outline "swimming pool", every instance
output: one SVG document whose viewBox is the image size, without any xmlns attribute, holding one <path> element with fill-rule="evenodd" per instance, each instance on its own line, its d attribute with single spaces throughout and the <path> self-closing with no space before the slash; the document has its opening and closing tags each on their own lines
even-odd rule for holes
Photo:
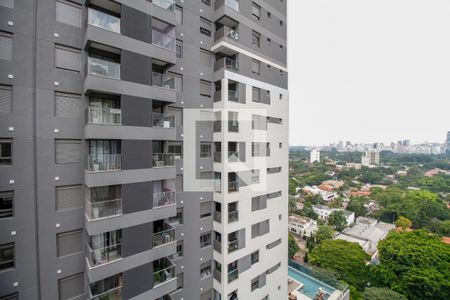
<svg viewBox="0 0 450 300">
<path fill-rule="evenodd" d="M 310 276 L 306 274 L 292 268 L 292 267 L 288 267 L 288 276 L 293 279 L 303 284 L 304 286 L 300 290 L 301 293 L 313 299 L 317 292 L 320 287 L 330 294 L 332 294 L 336 289 Z"/>
</svg>

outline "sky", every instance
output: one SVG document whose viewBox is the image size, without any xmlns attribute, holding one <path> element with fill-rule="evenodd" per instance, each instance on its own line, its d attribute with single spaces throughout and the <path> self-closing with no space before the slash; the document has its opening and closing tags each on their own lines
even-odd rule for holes
<svg viewBox="0 0 450 300">
<path fill-rule="evenodd" d="M 361 143 L 372 142 L 387 142 L 409 139 L 414 143 L 429 142 L 443 142 L 450 127 L 450 0 L 288 0 L 288 56 L 290 107 L 290 145 L 324 145 L 341 140 Z"/>
</svg>

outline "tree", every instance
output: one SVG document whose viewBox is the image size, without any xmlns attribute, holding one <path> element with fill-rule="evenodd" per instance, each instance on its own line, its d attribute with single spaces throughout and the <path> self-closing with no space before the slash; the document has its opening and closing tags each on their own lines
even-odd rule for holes
<svg viewBox="0 0 450 300">
<path fill-rule="evenodd" d="M 310 262 L 314 265 L 334 271 L 336 271 L 338 278 L 354 286 L 359 290 L 363 290 L 368 279 L 368 269 L 366 266 L 366 262 L 369 258 L 360 245 L 342 240 L 325 240 L 316 246 L 309 255 Z"/>
<path fill-rule="evenodd" d="M 399 217 L 395 223 L 396 226 L 402 228 L 403 230 L 408 229 L 412 227 L 412 222 L 407 218 L 403 217 Z"/>
<path fill-rule="evenodd" d="M 289 232 L 288 239 L 288 252 L 289 258 L 292 258 L 299 250 L 300 249 L 294 237 Z"/>
<path fill-rule="evenodd" d="M 343 211 L 335 211 L 331 213 L 328 218 L 328 224 L 333 226 L 337 231 L 341 231 L 344 230 L 347 226 L 347 221 L 345 215 Z"/>
<path fill-rule="evenodd" d="M 403 295 L 395 291 L 386 288 L 370 287 L 371 288 L 366 288 L 363 294 L 363 299 L 366 300 L 407 300 L 407 298 Z"/>
<path fill-rule="evenodd" d="M 346 208 L 346 210 L 354 212 L 356 216 L 357 217 L 366 215 L 368 211 L 366 207 L 364 205 L 365 199 L 360 197 L 355 197 L 351 199 Z"/>
<path fill-rule="evenodd" d="M 387 238 L 381 241 L 378 245 L 380 264 L 371 269 L 371 282 L 372 286 L 386 287 L 390 288 L 407 296 L 408 299 L 422 300 L 429 299 L 439 300 L 450 299 L 450 245 L 443 243 L 439 236 L 431 234 L 423 229 L 409 232 L 390 232 Z"/>
<path fill-rule="evenodd" d="M 316 242 L 319 243 L 326 240 L 331 240 L 333 237 L 335 232 L 334 231 L 332 227 L 328 225 L 320 225 L 314 236 Z"/>
<path fill-rule="evenodd" d="M 441 221 L 436 219 L 433 219 L 430 223 L 428 227 L 428 229 L 432 232 L 442 236 L 450 236 L 450 220 Z"/>
</svg>

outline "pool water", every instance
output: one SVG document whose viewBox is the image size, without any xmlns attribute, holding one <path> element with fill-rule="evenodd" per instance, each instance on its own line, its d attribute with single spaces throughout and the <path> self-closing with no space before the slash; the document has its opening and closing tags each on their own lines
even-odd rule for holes
<svg viewBox="0 0 450 300">
<path fill-rule="evenodd" d="M 336 289 L 306 274 L 294 269 L 290 267 L 288 269 L 288 276 L 293 279 L 303 284 L 303 288 L 299 289 L 300 292 L 305 295 L 313 299 L 317 292 L 320 287 L 330 294 L 332 294 L 335 290 Z"/>
</svg>

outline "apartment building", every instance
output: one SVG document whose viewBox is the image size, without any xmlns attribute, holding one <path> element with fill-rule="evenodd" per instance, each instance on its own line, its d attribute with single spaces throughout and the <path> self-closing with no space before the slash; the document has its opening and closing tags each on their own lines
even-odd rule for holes
<svg viewBox="0 0 450 300">
<path fill-rule="evenodd" d="M 156 299 L 160 300 L 281 299 L 287 295 L 287 235 L 288 105 L 286 47 L 286 0 L 115 0 L 0 0 L 0 299 L 61 299 Z M 206 121 L 190 119 L 199 115 L 207 115 Z M 195 181 L 207 183 L 196 188 Z"/>
</svg>

